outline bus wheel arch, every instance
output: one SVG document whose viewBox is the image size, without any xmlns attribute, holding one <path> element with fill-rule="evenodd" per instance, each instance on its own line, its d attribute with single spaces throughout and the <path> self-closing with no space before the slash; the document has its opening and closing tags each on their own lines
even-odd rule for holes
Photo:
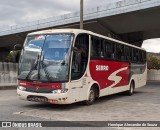
<svg viewBox="0 0 160 130">
<path fill-rule="evenodd" d="M 91 87 L 92 88 L 93 87 L 96 91 L 96 98 L 99 98 L 100 93 L 100 89 L 98 84 L 94 83 Z"/>
<path fill-rule="evenodd" d="M 98 98 L 100 94 L 99 85 L 97 83 L 93 83 L 95 84 L 92 84 L 87 95 L 87 100 L 83 102 L 87 105 L 92 105 L 96 99 L 97 98 Z"/>
</svg>

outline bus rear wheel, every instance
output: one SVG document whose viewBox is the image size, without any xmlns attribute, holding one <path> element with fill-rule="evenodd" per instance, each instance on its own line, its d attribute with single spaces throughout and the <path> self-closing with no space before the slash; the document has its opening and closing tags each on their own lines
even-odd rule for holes
<svg viewBox="0 0 160 130">
<path fill-rule="evenodd" d="M 135 85 L 134 87 L 134 82 L 132 80 L 130 84 L 130 88 L 127 92 L 127 95 L 131 96 L 132 94 L 133 96 Z"/>
<path fill-rule="evenodd" d="M 86 106 L 87 105 L 91 105 L 95 102 L 96 96 L 96 89 L 93 87 L 92 87 L 89 92 L 88 98 L 89 99 L 85 101 Z"/>
</svg>

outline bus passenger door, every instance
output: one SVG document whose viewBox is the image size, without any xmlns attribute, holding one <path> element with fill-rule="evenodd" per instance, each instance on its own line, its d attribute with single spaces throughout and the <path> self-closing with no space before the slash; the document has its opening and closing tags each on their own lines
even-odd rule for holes
<svg viewBox="0 0 160 130">
<path fill-rule="evenodd" d="M 85 74 L 88 63 L 89 46 L 89 35 L 85 34 L 82 34 L 78 35 L 75 41 L 73 53 L 72 59 L 71 74 L 71 89 L 76 100 L 79 100 L 77 101 L 83 100 L 84 96 L 82 95 L 85 95 L 86 86 L 84 84 L 84 74 Z M 87 91 L 86 92 L 87 94 Z"/>
</svg>

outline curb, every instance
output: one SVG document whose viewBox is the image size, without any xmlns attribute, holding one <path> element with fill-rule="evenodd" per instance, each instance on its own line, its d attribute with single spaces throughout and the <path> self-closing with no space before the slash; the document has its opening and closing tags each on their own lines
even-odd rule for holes
<svg viewBox="0 0 160 130">
<path fill-rule="evenodd" d="M 153 84 L 153 83 L 157 85 L 160 85 L 160 80 L 147 80 L 147 83 L 145 84 Z"/>
<path fill-rule="evenodd" d="M 0 90 L 10 90 L 17 89 L 17 85 L 13 85 L 15 86 L 0 86 Z"/>
</svg>

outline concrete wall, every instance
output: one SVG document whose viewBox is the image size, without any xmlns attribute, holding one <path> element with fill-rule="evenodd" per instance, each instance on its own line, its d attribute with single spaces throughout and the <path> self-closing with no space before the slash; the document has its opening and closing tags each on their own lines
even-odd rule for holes
<svg viewBox="0 0 160 130">
<path fill-rule="evenodd" d="M 17 85 L 17 79 L 18 65 L 17 63 L 12 63 L 0 62 L 0 88 L 6 86 L 13 86 Z"/>
<path fill-rule="evenodd" d="M 148 70 L 147 74 L 148 72 L 147 76 L 147 80 L 153 80 L 158 81 L 159 80 L 160 82 L 160 70 Z"/>
</svg>

